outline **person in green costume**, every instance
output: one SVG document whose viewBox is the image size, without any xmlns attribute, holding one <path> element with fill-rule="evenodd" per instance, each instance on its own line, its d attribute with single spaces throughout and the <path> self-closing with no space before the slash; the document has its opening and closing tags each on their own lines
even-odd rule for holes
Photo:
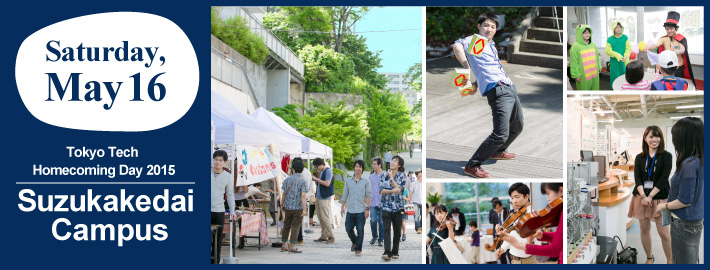
<svg viewBox="0 0 710 270">
<path fill-rule="evenodd" d="M 570 74 L 572 78 L 576 80 L 576 90 L 599 90 L 599 73 L 602 66 L 599 61 L 599 56 L 596 45 L 592 40 L 592 30 L 590 26 L 586 25 L 579 25 L 576 30 L 576 41 L 572 46 L 569 53 L 570 59 Z"/>
<path fill-rule="evenodd" d="M 620 21 L 614 21 L 611 29 L 614 34 L 607 39 L 607 43 L 605 49 L 605 53 L 610 56 L 610 85 L 612 85 L 615 79 L 625 74 L 625 65 L 629 62 L 629 58 L 631 51 L 631 46 L 628 37 L 624 33 L 624 28 Z"/>
<path fill-rule="evenodd" d="M 450 263 L 439 244 L 442 241 L 434 235 L 435 234 L 439 236 L 444 239 L 449 238 L 454 239 L 454 223 L 447 221 L 450 217 L 447 210 L 446 206 L 442 205 L 437 205 L 434 210 L 435 214 L 436 221 L 435 226 L 432 227 L 427 235 L 427 245 L 430 245 L 430 250 L 432 251 L 431 264 L 450 264 Z M 438 229 L 443 222 L 447 223 L 443 227 L 443 229 Z"/>
</svg>

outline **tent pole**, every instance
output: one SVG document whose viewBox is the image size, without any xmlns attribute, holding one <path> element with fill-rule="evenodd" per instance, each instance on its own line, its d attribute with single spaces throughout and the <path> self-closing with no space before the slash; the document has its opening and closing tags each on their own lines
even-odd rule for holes
<svg viewBox="0 0 710 270">
<path fill-rule="evenodd" d="M 307 221 L 306 229 L 302 231 L 306 234 L 311 234 L 315 232 L 310 228 L 310 221 Z M 307 161 L 309 169 L 309 173 L 311 171 L 310 168 L 310 153 L 307 153 Z M 310 216 L 310 203 L 312 202 L 308 202 L 307 205 L 307 212 L 309 218 Z M 313 182 L 311 179 L 310 184 L 313 184 Z M 308 200 L 310 200 L 310 196 L 309 195 Z M 312 175 L 309 175 L 309 177 L 312 177 Z"/>
</svg>

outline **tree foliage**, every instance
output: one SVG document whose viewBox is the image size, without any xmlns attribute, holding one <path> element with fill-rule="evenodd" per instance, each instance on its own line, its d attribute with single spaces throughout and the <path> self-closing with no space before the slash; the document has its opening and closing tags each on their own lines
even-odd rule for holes
<svg viewBox="0 0 710 270">
<path fill-rule="evenodd" d="M 369 141 L 371 145 L 370 149 L 373 151 L 369 156 L 378 156 L 384 147 L 395 147 L 398 140 L 411 131 L 413 123 L 410 118 L 409 109 L 406 102 L 400 93 L 384 90 L 380 91 L 375 91 L 366 99 L 366 103 L 368 110 L 367 119 L 370 135 Z"/>
<path fill-rule="evenodd" d="M 226 44 L 250 60 L 259 64 L 264 61 L 269 54 L 269 50 L 262 38 L 252 33 L 249 28 L 246 28 L 246 20 L 238 16 L 234 16 L 226 20 L 219 17 L 219 8 L 211 7 L 211 33 Z"/>
<path fill-rule="evenodd" d="M 421 94 L 422 86 L 422 63 L 416 63 L 410 67 L 404 76 L 404 82 L 408 84 L 409 88 Z M 421 117 L 422 111 L 422 102 L 421 97 L 414 105 L 412 108 L 411 113 L 413 116 L 418 115 Z"/>
<path fill-rule="evenodd" d="M 377 73 L 376 69 L 382 67 L 381 62 L 382 60 L 380 56 L 381 51 L 377 51 L 373 52 L 369 50 L 366 44 L 366 37 L 348 34 L 343 42 L 342 53 L 349 57 L 353 62 L 355 71 L 355 75 L 367 82 L 375 89 L 384 89 L 389 79 L 385 75 Z"/>
<path fill-rule="evenodd" d="M 477 20 L 480 15 L 486 12 L 492 12 L 496 14 L 506 14 L 505 23 L 502 29 L 497 31 L 494 41 L 499 42 L 500 33 L 509 32 L 514 32 L 522 20 L 530 10 L 530 7 L 432 7 L 427 7 L 426 12 L 426 41 L 428 46 L 449 46 L 458 39 L 478 32 L 477 27 Z"/>
<path fill-rule="evenodd" d="M 383 89 L 388 80 L 385 76 L 377 73 L 376 69 L 381 67 L 380 51 L 373 52 L 368 49 L 365 38 L 361 36 L 350 34 L 353 24 L 364 17 L 372 7 L 280 7 L 281 11 L 267 13 L 264 18 L 264 25 L 271 30 L 293 50 L 297 52 L 306 65 L 305 75 L 307 92 L 329 92 L 362 94 L 371 89 Z M 313 57 L 304 60 L 301 54 Z M 343 70 L 337 69 L 342 64 Z M 326 54 L 321 57 L 317 54 Z"/>
<path fill-rule="evenodd" d="M 266 13 L 263 20 L 264 26 L 268 28 L 288 46 L 294 51 L 298 51 L 307 45 L 323 45 L 330 48 L 332 26 L 330 23 L 330 16 L 327 7 L 281 7 L 280 12 L 270 12 Z M 317 31 L 322 33 L 314 33 L 310 31 Z"/>
<path fill-rule="evenodd" d="M 348 167 L 352 167 L 354 157 L 360 153 L 368 135 L 368 129 L 366 121 L 366 111 L 358 107 L 350 109 L 347 104 L 343 101 L 333 104 L 318 102 L 315 100 L 310 100 L 304 108 L 304 116 L 296 118 L 294 122 L 289 124 L 297 130 L 303 135 L 319 142 L 332 148 L 334 157 L 333 160 L 336 164 L 344 164 Z M 273 109 L 274 113 L 281 117 L 286 121 L 296 115 L 296 106 L 287 106 Z"/>
</svg>

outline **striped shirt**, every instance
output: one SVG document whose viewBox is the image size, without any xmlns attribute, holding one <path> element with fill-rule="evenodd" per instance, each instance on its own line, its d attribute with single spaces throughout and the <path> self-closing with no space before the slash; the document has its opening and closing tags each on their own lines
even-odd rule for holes
<svg viewBox="0 0 710 270">
<path fill-rule="evenodd" d="M 657 81 L 659 78 L 660 74 L 656 73 L 656 74 L 653 80 L 642 80 L 639 82 L 635 84 L 631 84 L 626 81 L 625 80 L 622 84 L 621 90 L 651 90 L 651 85 L 653 81 Z"/>
</svg>

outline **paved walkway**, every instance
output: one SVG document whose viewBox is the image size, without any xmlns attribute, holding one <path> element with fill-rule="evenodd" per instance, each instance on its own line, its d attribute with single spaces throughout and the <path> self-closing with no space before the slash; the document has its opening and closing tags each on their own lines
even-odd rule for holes
<svg viewBox="0 0 710 270">
<path fill-rule="evenodd" d="M 510 147 L 510 151 L 518 156 L 517 160 L 491 161 L 486 162 L 483 167 L 493 178 L 501 179 L 514 178 L 563 178 L 563 101 L 562 70 L 503 63 L 503 68 L 516 86 L 523 107 L 524 117 L 524 131 Z M 427 150 L 426 165 L 426 178 L 432 179 L 471 178 L 463 174 L 463 167 L 481 143 L 490 133 L 492 129 L 491 111 L 486 98 L 477 93 L 473 96 L 461 97 L 457 90 L 449 85 L 453 68 L 462 68 L 455 58 L 445 58 L 427 62 L 426 87 L 426 146 Z"/>
<path fill-rule="evenodd" d="M 368 218 L 366 222 L 362 256 L 358 257 L 350 249 L 351 243 L 343 225 L 334 230 L 335 244 L 326 244 L 322 242 L 314 242 L 320 235 L 321 229 L 319 225 L 311 227 L 315 233 L 308 234 L 304 233 L 304 244 L 296 246 L 304 252 L 300 254 L 281 253 L 279 248 L 274 248 L 270 245 L 263 247 L 259 250 L 255 247 L 246 247 L 242 249 L 236 249 L 235 257 L 239 259 L 240 264 L 364 264 L 422 264 L 422 250 L 423 234 L 416 234 L 412 217 L 406 223 L 406 241 L 400 243 L 399 259 L 386 262 L 380 258 L 384 251 L 384 247 L 368 244 L 372 236 Z M 276 227 L 268 226 L 269 238 L 273 243 L 276 239 Z M 228 244 L 222 247 L 221 254 L 222 258 L 229 256 L 229 249 Z M 247 245 L 256 245 L 258 239 L 249 238 Z M 271 224 L 271 218 L 267 217 L 267 225 Z M 256 236 L 256 233 L 252 233 L 248 236 Z M 318 222 L 317 215 L 313 219 Z"/>
</svg>

